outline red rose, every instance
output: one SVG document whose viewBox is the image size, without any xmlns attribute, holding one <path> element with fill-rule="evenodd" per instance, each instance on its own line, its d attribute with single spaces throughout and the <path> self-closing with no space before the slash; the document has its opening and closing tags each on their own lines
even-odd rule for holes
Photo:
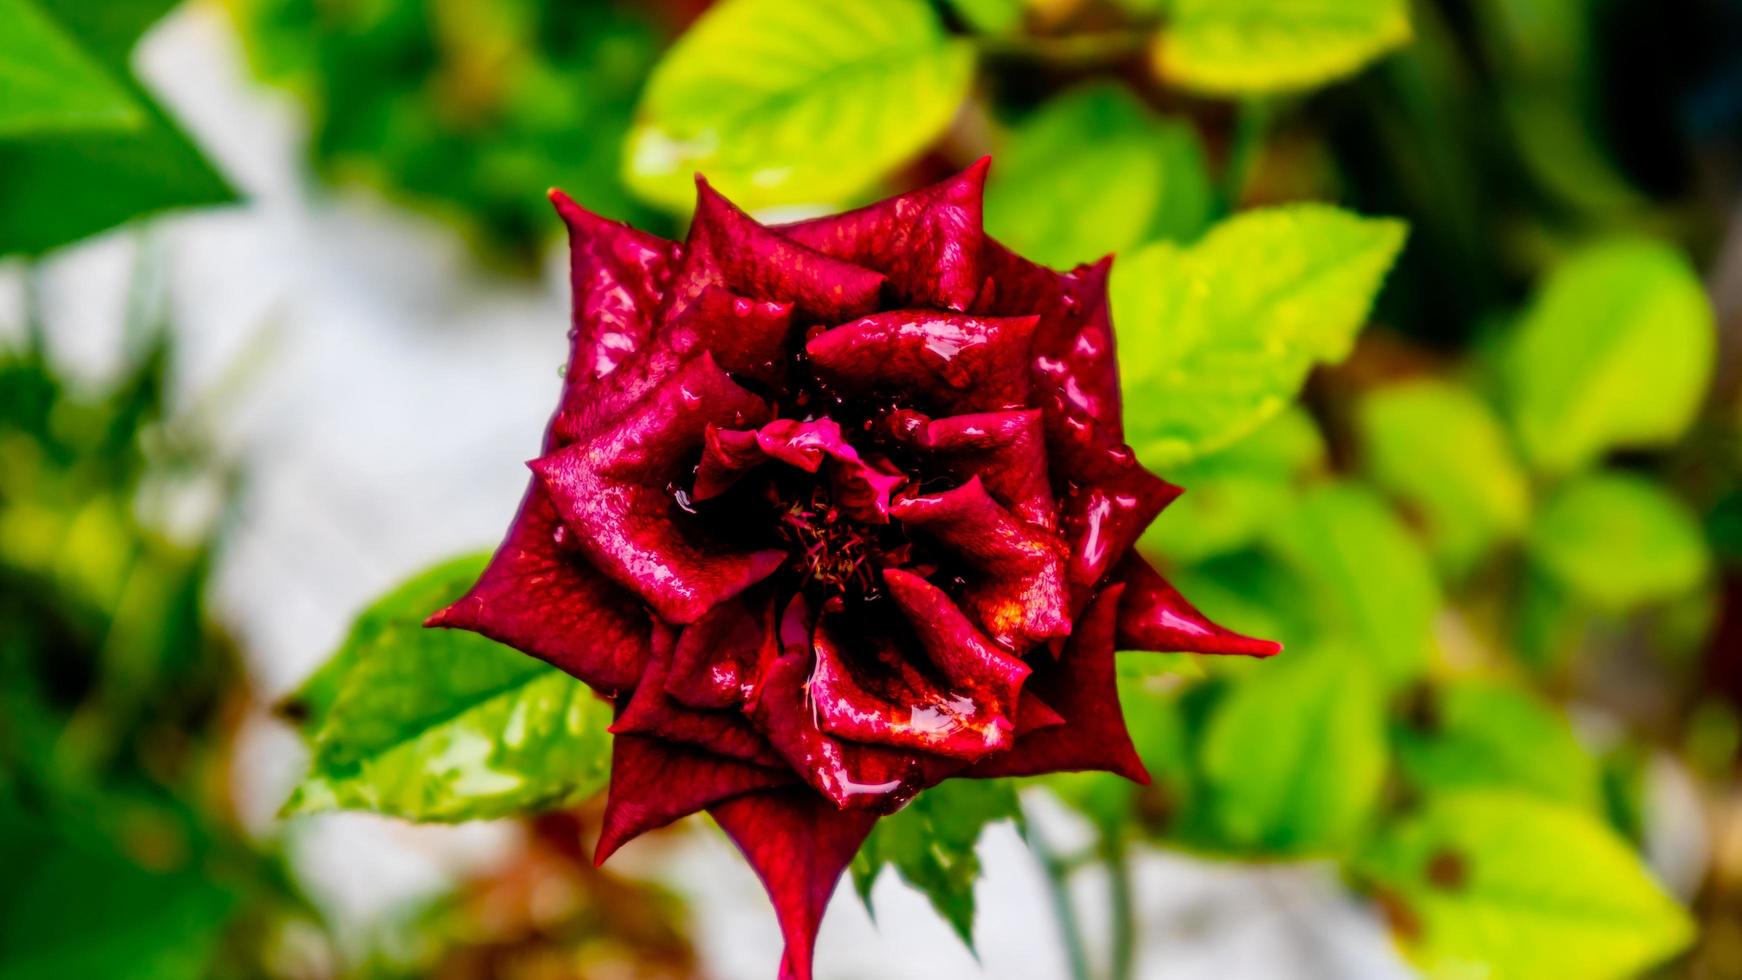
<svg viewBox="0 0 1742 980">
<path fill-rule="evenodd" d="M 1113 679 L 1116 648 L 1266 655 L 1278 648 L 1210 624 L 1131 549 L 1140 532 L 1179 491 L 1143 468 L 1123 442 L 1119 385 L 1105 288 L 1109 261 L 1059 274 L 1011 253 L 981 231 L 984 160 L 945 182 L 847 213 L 783 226 L 762 226 L 699 181 L 696 215 L 686 242 L 672 243 L 599 218 L 552 192 L 572 239 L 573 329 L 565 387 L 522 507 L 481 581 L 430 624 L 474 630 L 569 671 L 617 704 L 612 777 L 598 860 L 639 834 L 705 808 L 738 844 L 768 887 L 788 945 L 781 976 L 808 978 L 815 930 L 834 885 L 876 819 L 940 780 L 1096 769 L 1148 781 L 1124 727 Z"/>
</svg>

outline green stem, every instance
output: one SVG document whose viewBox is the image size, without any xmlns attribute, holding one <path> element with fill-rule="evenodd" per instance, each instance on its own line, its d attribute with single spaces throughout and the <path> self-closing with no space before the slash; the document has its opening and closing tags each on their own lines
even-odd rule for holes
<svg viewBox="0 0 1742 980">
<path fill-rule="evenodd" d="M 1092 980 L 1079 918 L 1069 892 L 1069 877 L 1072 863 L 1054 851 L 1033 820 L 1027 822 L 1028 842 L 1043 870 L 1054 914 L 1065 949 L 1071 980 Z"/>
<path fill-rule="evenodd" d="M 1241 101 L 1238 106 L 1233 137 L 1225 163 L 1220 198 L 1220 212 L 1224 216 L 1233 212 L 1239 203 L 1261 151 L 1273 114 L 1272 103 L 1260 98 L 1250 98 Z"/>
<path fill-rule="evenodd" d="M 1122 833 L 1117 828 L 1109 828 L 1103 839 L 1103 853 L 1108 867 L 1112 922 L 1112 943 L 1110 980 L 1130 980 L 1134 975 L 1136 944 L 1136 918 L 1128 848 Z"/>
</svg>

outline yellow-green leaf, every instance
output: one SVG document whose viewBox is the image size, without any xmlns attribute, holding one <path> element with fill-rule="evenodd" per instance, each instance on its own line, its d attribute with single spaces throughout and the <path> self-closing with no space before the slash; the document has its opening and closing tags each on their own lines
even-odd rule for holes
<svg viewBox="0 0 1742 980">
<path fill-rule="evenodd" d="M 970 45 L 948 35 L 924 0 L 725 0 L 706 13 L 663 59 L 650 80 L 626 146 L 626 176 L 632 188 L 650 201 L 681 213 L 693 206 L 693 174 L 700 170 L 723 194 L 748 209 L 797 204 L 833 204 L 852 197 L 922 150 L 946 129 L 967 94 L 975 60 Z"/>
<path fill-rule="evenodd" d="M 1406 0 L 1171 0 L 1167 20 L 1155 42 L 1153 56 L 1157 72 L 1166 82 L 1211 95 L 1245 95 L 1291 91 L 1316 87 L 1354 73 L 1379 56 L 1407 42 L 1412 37 Z"/>
<path fill-rule="evenodd" d="M 1599 773 L 1595 759 L 1578 741 L 1567 718 L 1523 689 L 1494 682 L 1465 680 L 1422 692 L 1420 702 L 1393 735 L 1403 776 L 1416 791 L 1430 796 L 1463 789 L 1508 789 L 1597 812 L 1600 800 Z"/>
<path fill-rule="evenodd" d="M 1467 570 L 1496 544 L 1522 532 L 1529 508 L 1529 486 L 1500 425 L 1489 407 L 1467 389 L 1448 382 L 1422 378 L 1383 388 L 1363 399 L 1357 418 L 1363 462 L 1377 485 L 1419 512 L 1441 564 L 1453 573 Z"/>
<path fill-rule="evenodd" d="M 1396 220 L 1363 218 L 1326 205 L 1302 204 L 1244 213 L 1220 224 L 1189 249 L 1166 243 L 1152 244 L 1115 263 L 1111 291 L 1126 398 L 1127 437 L 1142 459 L 1153 468 L 1164 469 L 1230 444 L 1282 410 L 1298 392 L 1313 365 L 1345 358 L 1405 237 L 1405 226 Z"/>
<path fill-rule="evenodd" d="M 1527 455 L 1546 472 L 1563 473 L 1575 470 L 1612 448 L 1658 446 L 1673 441 L 1686 429 L 1702 401 L 1713 370 L 1716 346 L 1715 318 L 1700 282 L 1684 256 L 1664 245 L 1646 240 L 1621 240 L 1592 247 L 1559 266 L 1536 297 L 1507 350 L 1503 366 L 1511 418 Z"/>
<path fill-rule="evenodd" d="M 1552 977 L 1606 980 L 1633 977 L 1685 947 L 1693 937 L 1693 922 L 1655 882 L 1630 847 L 1598 819 L 1584 810 L 1513 793 L 1470 791 L 1442 796 L 1380 835 L 1358 866 L 1375 887 L 1406 949 L 1430 976 L 1530 980 Z"/>
<path fill-rule="evenodd" d="M 1707 573 L 1710 558 L 1696 518 L 1687 506 L 1647 479 L 1616 473 L 1596 473 L 1579 478 L 1559 489 L 1546 503 L 1531 528 L 1527 542 L 1531 558 L 1555 580 L 1592 606 L 1610 612 L 1622 612 L 1645 603 L 1673 598 L 1696 587 Z"/>
</svg>

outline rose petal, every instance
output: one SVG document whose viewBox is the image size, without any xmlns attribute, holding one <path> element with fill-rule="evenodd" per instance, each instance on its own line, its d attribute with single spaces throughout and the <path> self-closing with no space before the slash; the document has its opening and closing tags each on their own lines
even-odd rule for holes
<svg viewBox="0 0 1742 980">
<path fill-rule="evenodd" d="M 869 315 L 815 335 L 804 348 L 818 377 L 844 395 L 855 396 L 896 391 L 906 399 L 919 394 L 933 408 L 949 414 L 1025 407 L 1030 387 L 1029 348 L 1037 318 L 1033 316 L 987 318 L 925 310 L 899 310 Z"/>
<path fill-rule="evenodd" d="M 1117 693 L 1114 647 L 1116 621 L 1123 585 L 1114 585 L 1104 590 L 1091 605 L 1075 629 L 1062 658 L 1038 658 L 1027 686 L 1065 719 L 1065 725 L 1043 729 L 1021 737 L 1008 753 L 987 759 L 963 773 L 974 778 L 1033 775 L 1058 771 L 1109 771 L 1146 785 L 1150 779 L 1137 755 L 1124 722 Z"/>
<path fill-rule="evenodd" d="M 1069 577 L 1073 594 L 1073 611 L 1083 608 L 1091 592 L 1117 561 L 1125 555 L 1156 516 L 1182 491 L 1156 476 L 1138 463 L 1128 448 L 1121 446 L 1088 458 L 1073 471 L 1074 490 L 1066 496 L 1062 507 L 1065 536 L 1070 543 Z"/>
<path fill-rule="evenodd" d="M 1015 734 L 1018 740 L 1032 732 L 1065 724 L 1065 718 L 1043 701 L 1025 686 L 1021 693 L 1018 709 Z"/>
<path fill-rule="evenodd" d="M 783 614 L 780 627 L 782 654 L 771 666 L 750 717 L 797 774 L 838 807 L 893 812 L 921 790 L 960 768 L 962 763 L 943 757 L 837 738 L 823 731 L 810 689 L 815 664 L 815 626 L 801 596 L 794 599 Z"/>
<path fill-rule="evenodd" d="M 608 696 L 632 686 L 643 672 L 649 649 L 650 623 L 635 596 L 594 569 L 574 548 L 568 534 L 543 488 L 533 480 L 505 537 L 479 579 L 461 599 L 429 617 L 426 626 L 470 630 L 548 662 Z"/>
<path fill-rule="evenodd" d="M 1249 637 L 1221 627 L 1207 618 L 1173 587 L 1142 557 L 1132 551 L 1115 572 L 1115 579 L 1126 584 L 1119 615 L 1118 644 L 1120 649 L 1268 657 L 1282 651 L 1282 646 L 1276 642 Z"/>
<path fill-rule="evenodd" d="M 1025 521 L 1048 529 L 1056 526 L 1057 514 L 1049 479 L 1049 469 L 1041 414 L 1038 409 L 958 415 L 933 420 L 910 410 L 892 413 L 886 425 L 894 439 L 910 443 L 962 481 L 978 475 L 988 493 Z"/>
<path fill-rule="evenodd" d="M 769 665 L 779 653 L 773 599 L 764 595 L 752 600 L 747 594 L 722 603 L 678 634 L 671 666 L 664 683 L 666 691 L 679 701 L 697 709 L 737 710 L 754 700 Z"/>
<path fill-rule="evenodd" d="M 926 655 L 953 687 L 973 694 L 977 700 L 983 700 L 1000 714 L 1012 715 L 1029 668 L 1019 659 L 996 648 L 974 626 L 944 591 L 914 573 L 898 569 L 885 569 L 883 579 L 892 599 L 902 610 L 914 630 Z"/>
<path fill-rule="evenodd" d="M 689 707 L 670 696 L 666 689 L 676 634 L 664 623 L 654 623 L 650 654 L 644 674 L 610 730 L 613 734 L 630 734 L 688 744 L 743 761 L 770 767 L 782 767 L 783 760 L 743 715 L 734 710 L 701 710 Z"/>
<path fill-rule="evenodd" d="M 708 429 L 703 455 L 697 471 L 693 495 L 696 500 L 712 499 L 730 489 L 742 475 L 768 461 L 779 461 L 814 474 L 828 461 L 835 503 L 853 519 L 868 523 L 887 523 L 890 497 L 907 479 L 901 474 L 866 461 L 845 439 L 837 423 L 827 418 L 811 420 L 777 419 L 757 430 Z"/>
<path fill-rule="evenodd" d="M 808 322 L 838 323 L 877 309 L 886 277 L 876 271 L 823 254 L 755 221 L 712 189 L 699 175 L 696 211 L 665 311 L 668 319 L 680 318 L 708 286 L 721 286 L 753 299 L 791 302 L 798 317 Z"/>
<path fill-rule="evenodd" d="M 812 674 L 813 658 L 808 655 L 783 655 L 771 666 L 763 690 L 751 716 L 775 748 L 798 775 L 839 808 L 893 813 L 923 787 L 923 773 L 914 752 L 840 739 L 823 731 L 807 687 Z"/>
<path fill-rule="evenodd" d="M 967 310 L 981 284 L 980 256 L 983 247 L 982 210 L 984 184 L 991 157 L 984 157 L 962 172 L 936 184 L 844 213 L 775 227 L 792 239 L 824 253 L 887 274 L 890 287 L 901 303 Z"/>
<path fill-rule="evenodd" d="M 786 559 L 780 551 L 734 552 L 678 527 L 679 508 L 669 489 L 674 480 L 684 479 L 709 423 L 739 426 L 764 420 L 768 411 L 761 401 L 731 381 L 706 353 L 690 363 L 647 396 L 617 426 L 531 463 L 565 522 L 576 531 L 577 542 L 597 568 L 637 593 L 668 622 L 691 623 L 715 606 L 775 571 Z"/>
<path fill-rule="evenodd" d="M 704 350 L 711 353 L 720 367 L 736 376 L 749 378 L 769 386 L 778 386 L 783 380 L 788 364 L 788 346 L 792 330 L 793 308 L 792 303 L 769 300 L 754 300 L 734 293 L 722 287 L 710 285 L 704 288 L 679 316 L 667 325 L 665 334 L 674 338 L 674 344 L 683 355 Z"/>
<path fill-rule="evenodd" d="M 648 341 L 663 294 L 660 286 L 669 276 L 677 245 L 589 212 L 560 191 L 552 190 L 549 197 L 568 229 L 570 241 L 571 351 L 565 378 L 565 401 L 582 397 Z"/>
<path fill-rule="evenodd" d="M 977 476 L 961 486 L 936 494 L 920 495 L 895 501 L 890 513 L 908 527 L 919 530 L 950 548 L 971 570 L 962 601 L 990 637 L 1008 649 L 1021 651 L 1043 640 L 1070 633 L 1063 547 L 1052 533 L 1017 519 L 988 495 Z"/>
<path fill-rule="evenodd" d="M 886 585 L 913 625 L 931 663 L 929 671 L 906 646 L 912 639 L 826 615 L 815 637 L 815 662 L 807 688 L 821 728 L 830 734 L 858 742 L 907 748 L 972 761 L 1009 748 L 1013 740 L 1014 716 L 1021 685 L 1029 670 L 1022 662 L 996 650 L 939 589 L 908 573 L 886 570 Z"/>
<path fill-rule="evenodd" d="M 1074 414 L 1093 422 L 1097 443 L 1123 442 L 1121 405 L 1116 356 L 1106 290 L 1110 259 L 1060 274 L 1021 257 L 988 238 L 981 255 L 985 283 L 971 310 L 976 313 L 1004 316 L 1034 314 L 1040 317 L 1033 344 L 1036 387 L 1054 397 L 1048 413 Z"/>
<path fill-rule="evenodd" d="M 765 886 L 776 913 L 786 945 L 780 967 L 779 980 L 811 980 L 815 937 L 820 921 L 839 880 L 878 818 L 874 813 L 838 810 L 807 789 L 787 789 L 741 796 L 708 809 L 710 814 L 738 847 Z"/>
<path fill-rule="evenodd" d="M 789 772 L 751 765 L 703 751 L 631 735 L 618 735 L 613 740 L 611 777 L 600 837 L 595 848 L 595 864 L 601 864 L 621 846 L 643 833 L 746 793 L 787 785 L 795 780 Z"/>
</svg>

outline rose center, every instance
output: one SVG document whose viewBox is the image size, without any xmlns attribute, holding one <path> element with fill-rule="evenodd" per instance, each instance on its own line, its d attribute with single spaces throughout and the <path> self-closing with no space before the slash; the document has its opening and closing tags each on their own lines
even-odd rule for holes
<svg viewBox="0 0 1742 980">
<path fill-rule="evenodd" d="M 834 502 L 826 485 L 817 482 L 806 497 L 780 502 L 776 522 L 777 532 L 790 549 L 792 569 L 801 577 L 803 587 L 817 585 L 832 593 L 854 593 L 865 596 L 875 591 L 877 543 L 868 528 L 847 516 Z"/>
</svg>

